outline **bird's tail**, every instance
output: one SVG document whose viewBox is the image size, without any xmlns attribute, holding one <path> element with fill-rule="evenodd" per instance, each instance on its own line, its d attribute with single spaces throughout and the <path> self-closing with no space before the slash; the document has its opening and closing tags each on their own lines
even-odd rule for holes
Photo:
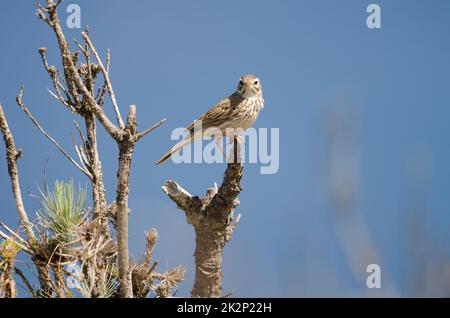
<svg viewBox="0 0 450 318">
<path fill-rule="evenodd" d="M 192 142 L 192 138 L 191 136 L 187 136 L 187 137 L 179 142 L 175 145 L 165 154 L 155 163 L 158 165 L 159 165 L 163 163 L 169 159 L 172 155 L 181 149 L 186 145 Z"/>
</svg>

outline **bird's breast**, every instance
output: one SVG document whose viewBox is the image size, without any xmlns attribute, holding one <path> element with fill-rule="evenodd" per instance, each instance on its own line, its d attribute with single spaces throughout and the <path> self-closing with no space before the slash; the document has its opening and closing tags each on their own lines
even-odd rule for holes
<svg viewBox="0 0 450 318">
<path fill-rule="evenodd" d="M 252 98 L 248 98 L 245 102 L 242 108 L 242 114 L 243 112 L 242 121 L 243 121 L 242 125 L 244 129 L 246 129 L 250 127 L 254 124 L 257 119 L 260 112 L 264 106 L 264 100 L 260 97 L 254 97 Z"/>
</svg>

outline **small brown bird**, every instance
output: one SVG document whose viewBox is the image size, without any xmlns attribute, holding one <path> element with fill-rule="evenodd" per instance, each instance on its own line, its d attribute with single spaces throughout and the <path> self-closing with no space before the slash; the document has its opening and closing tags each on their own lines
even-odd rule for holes
<svg viewBox="0 0 450 318">
<path fill-rule="evenodd" d="M 214 131 L 220 131 L 221 136 L 227 136 L 227 128 L 239 129 L 245 130 L 254 124 L 264 106 L 264 100 L 262 94 L 262 88 L 260 80 L 256 76 L 250 75 L 241 76 L 237 89 L 234 93 L 222 100 L 190 125 L 186 129 L 190 134 L 185 138 L 179 142 L 160 158 L 157 164 L 161 164 L 167 160 L 175 153 L 185 146 L 197 140 L 206 136 L 212 137 L 216 136 Z M 201 131 L 197 132 L 193 127 L 197 127 L 198 121 L 201 121 Z"/>
</svg>

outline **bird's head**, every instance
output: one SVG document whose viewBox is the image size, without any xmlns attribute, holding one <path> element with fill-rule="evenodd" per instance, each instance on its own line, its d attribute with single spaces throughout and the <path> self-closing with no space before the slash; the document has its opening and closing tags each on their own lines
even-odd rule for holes
<svg viewBox="0 0 450 318">
<path fill-rule="evenodd" d="M 237 91 L 241 96 L 245 98 L 249 98 L 262 95 L 262 87 L 259 78 L 253 75 L 246 75 L 241 77 L 238 86 Z"/>
</svg>

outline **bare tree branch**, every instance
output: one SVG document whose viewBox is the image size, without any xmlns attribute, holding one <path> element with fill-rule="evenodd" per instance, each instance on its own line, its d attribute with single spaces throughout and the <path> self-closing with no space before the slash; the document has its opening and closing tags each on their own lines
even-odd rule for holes
<svg viewBox="0 0 450 318">
<path fill-rule="evenodd" d="M 90 173 L 93 192 L 93 229 L 97 229 L 97 224 L 101 224 L 100 236 L 104 234 L 109 237 L 108 231 L 107 214 L 109 210 L 106 205 L 106 200 L 102 176 L 102 171 L 97 148 L 96 129 L 96 117 L 108 133 L 117 143 L 119 150 L 119 161 L 116 200 L 114 206 L 114 213 L 117 225 L 117 251 L 119 270 L 120 289 L 119 296 L 124 297 L 133 297 L 132 271 L 130 264 L 128 246 L 128 218 L 129 210 L 128 206 L 129 182 L 132 158 L 136 142 L 162 124 L 164 120 L 139 134 L 137 132 L 136 106 L 131 105 L 125 126 L 123 122 L 109 76 L 110 54 L 108 49 L 105 67 L 89 36 L 88 31 L 83 32 L 84 46 L 79 43 L 75 42 L 86 60 L 86 64 L 79 62 L 80 52 L 72 52 L 62 30 L 56 9 L 60 3 L 52 0 L 46 0 L 46 7 L 38 6 L 38 16 L 46 22 L 52 29 L 56 36 L 62 60 L 65 81 L 58 79 L 59 73 L 53 66 L 49 66 L 45 57 L 45 50 L 40 51 L 44 66 L 53 80 L 55 91 L 52 95 L 63 103 L 73 105 L 74 111 L 85 119 L 86 139 L 78 126 L 76 126 L 83 144 L 81 147 L 76 146 L 76 150 L 82 164 L 81 168 Z M 111 261 L 99 258 L 98 264 L 95 253 L 89 261 L 83 260 L 82 264 L 90 271 L 86 273 L 90 282 L 89 295 L 98 295 L 98 287 L 107 269 L 104 265 Z M 112 123 L 102 108 L 106 93 L 110 95 L 116 116 L 118 126 Z M 64 287 L 61 283 L 60 269 L 51 267 L 57 280 L 53 287 L 59 295 L 64 295 Z M 104 81 L 102 87 L 94 98 L 96 74 L 102 72 Z M 179 281 L 180 275 L 168 275 L 175 281 Z M 91 59 L 91 52 L 95 57 L 98 64 L 92 64 Z M 55 262 L 51 262 L 49 266 L 55 266 Z M 65 100 L 63 94 L 69 95 Z"/>
<path fill-rule="evenodd" d="M 23 101 L 22 97 L 23 93 L 23 86 L 16 98 L 17 103 L 19 106 L 31 120 L 44 136 L 49 139 L 62 154 L 82 172 L 89 178 L 93 178 L 90 172 L 78 164 L 67 152 L 67 151 L 60 146 L 57 141 L 46 132 L 35 118 L 28 109 Z"/>
<path fill-rule="evenodd" d="M 187 213 L 191 211 L 195 211 L 199 210 L 202 206 L 202 202 L 200 198 L 192 196 L 190 193 L 175 182 L 171 180 L 169 180 L 162 186 L 162 190 L 176 203 L 178 207 Z"/>
<path fill-rule="evenodd" d="M 2 133 L 6 148 L 6 158 L 8 165 L 8 172 L 10 177 L 12 189 L 17 211 L 19 215 L 22 225 L 26 231 L 29 238 L 33 240 L 36 238 L 32 228 L 32 223 L 30 223 L 29 219 L 24 207 L 20 186 L 17 162 L 21 155 L 21 151 L 17 151 L 14 141 L 13 137 L 9 129 L 7 121 L 1 105 L 0 103 L 0 129 Z"/>
<path fill-rule="evenodd" d="M 106 83 L 111 100 L 111 101 L 113 105 L 117 120 L 120 128 L 124 129 L 125 128 L 116 99 L 115 95 L 109 76 L 108 72 L 105 68 L 99 55 L 94 45 L 93 45 L 87 32 L 82 32 L 83 39 L 85 40 L 89 47 L 92 51 L 100 67 Z"/>
<path fill-rule="evenodd" d="M 206 195 L 202 198 L 195 197 L 173 181 L 168 181 L 163 185 L 162 189 L 177 205 L 181 209 L 185 212 L 186 218 L 188 223 L 193 225 L 196 235 L 196 240 L 195 259 L 196 269 L 194 286 L 191 293 L 192 297 L 221 297 L 222 291 L 222 254 L 224 246 L 231 238 L 232 233 L 238 221 L 240 216 L 233 217 L 234 210 L 239 204 L 237 197 L 241 190 L 240 182 L 243 174 L 243 164 L 237 160 L 239 148 L 237 138 L 234 141 L 234 159 L 232 163 L 228 163 L 222 184 L 218 190 L 216 186 L 208 190 Z"/>
<path fill-rule="evenodd" d="M 39 49 L 39 53 L 41 57 L 44 67 L 49 75 L 53 83 L 53 86 L 56 92 L 56 94 L 49 90 L 48 90 L 51 95 L 65 106 L 69 108 L 72 112 L 76 112 L 76 108 L 74 107 L 69 95 L 69 94 L 63 85 L 59 82 L 58 77 L 58 72 L 55 66 L 50 67 L 46 59 L 46 49 L 47 48 L 43 47 Z M 66 99 L 62 96 L 61 89 L 66 97 Z"/>
<path fill-rule="evenodd" d="M 1 105 L 0 106 L 0 127 L 6 146 L 6 158 L 8 165 L 8 172 L 10 176 L 12 191 L 21 223 L 27 233 L 29 240 L 33 245 L 36 241 L 36 237 L 33 230 L 24 207 L 22 196 L 20 188 L 19 175 L 17 164 L 17 161 L 21 154 L 16 148 L 13 137 L 9 129 L 7 121 Z M 32 258 L 36 266 L 41 287 L 41 291 L 48 293 L 51 293 L 51 278 L 46 266 L 39 263 L 35 253 L 32 257 Z"/>
<path fill-rule="evenodd" d="M 108 91 L 107 86 L 108 86 L 106 80 L 104 80 L 104 83 L 101 89 L 99 89 L 99 93 L 97 97 L 95 98 L 97 101 L 98 105 L 103 106 L 106 93 Z M 106 68 L 106 72 L 109 73 L 110 61 L 111 58 L 109 49 L 107 49 Z"/>
<path fill-rule="evenodd" d="M 133 104 L 130 108 L 127 119 L 126 132 L 127 139 L 123 140 L 119 143 L 119 166 L 117 174 L 118 178 L 117 195 L 116 199 L 117 209 L 118 249 L 119 271 L 120 283 L 121 281 L 120 293 L 121 297 L 128 298 L 133 298 L 131 275 L 132 273 L 129 265 L 128 242 L 128 207 L 129 179 L 131 166 L 132 156 L 134 150 L 135 140 L 135 135 L 137 130 L 136 113 L 136 108 Z"/>
<path fill-rule="evenodd" d="M 165 123 L 166 119 L 163 119 L 151 127 L 145 130 L 140 133 L 138 133 L 136 137 L 136 141 L 138 141 L 143 137 L 145 136 L 159 127 L 164 123 Z"/>
<path fill-rule="evenodd" d="M 114 139 L 118 140 L 122 138 L 122 130 L 114 125 L 109 119 L 85 85 L 82 80 L 73 59 L 73 55 L 66 40 L 59 21 L 58 15 L 56 11 L 57 5 L 51 0 L 47 0 L 47 7 L 46 12 L 48 12 L 48 19 L 51 23 L 49 24 L 52 28 L 56 35 L 61 53 L 65 77 L 71 92 L 71 94 L 74 98 L 78 98 L 78 90 L 84 97 L 88 105 L 105 129 Z"/>
</svg>

